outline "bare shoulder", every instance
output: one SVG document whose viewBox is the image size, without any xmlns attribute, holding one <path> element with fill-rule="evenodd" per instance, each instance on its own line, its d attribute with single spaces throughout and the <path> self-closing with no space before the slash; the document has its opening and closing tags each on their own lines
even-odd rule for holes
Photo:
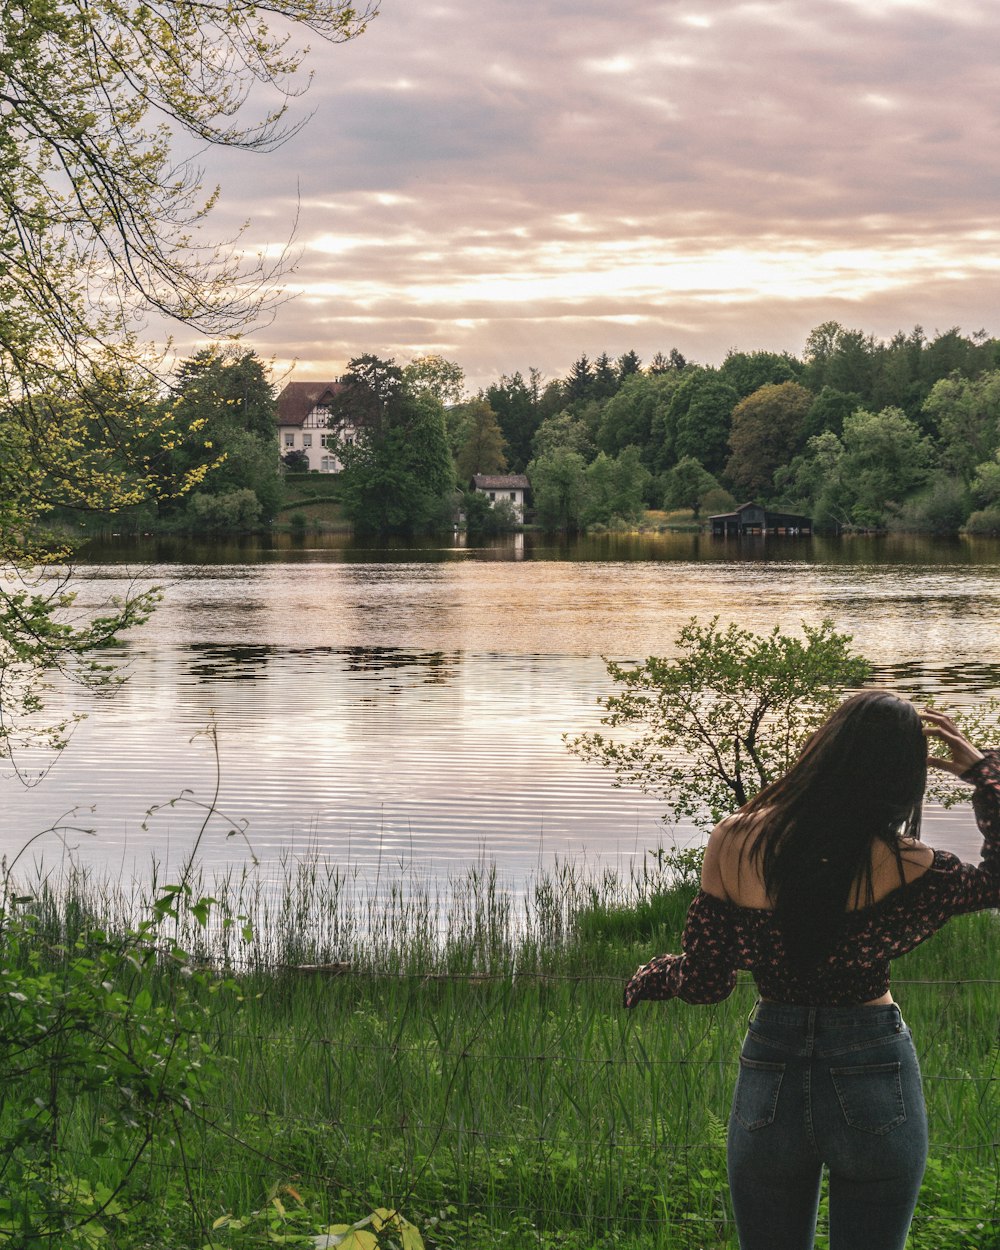
<svg viewBox="0 0 1000 1250">
<path fill-rule="evenodd" d="M 900 843 L 900 853 L 905 877 L 908 882 L 924 874 L 933 865 L 935 852 L 933 848 L 917 840 L 906 839 Z"/>
<path fill-rule="evenodd" d="M 745 851 L 747 842 L 759 827 L 758 819 L 738 812 L 725 818 L 713 829 L 706 847 L 702 875 L 702 889 L 707 893 L 729 900 L 742 902 L 746 887 Z"/>
<path fill-rule="evenodd" d="M 872 864 L 872 886 L 875 899 L 879 899 L 895 890 L 902 884 L 908 884 L 922 877 L 934 863 L 934 849 L 917 840 L 903 839 L 898 845 L 899 854 L 898 861 L 895 851 L 883 844 L 873 849 Z M 858 882 L 852 906 L 864 906 L 861 888 Z M 899 877 L 902 870 L 902 883 Z"/>
</svg>

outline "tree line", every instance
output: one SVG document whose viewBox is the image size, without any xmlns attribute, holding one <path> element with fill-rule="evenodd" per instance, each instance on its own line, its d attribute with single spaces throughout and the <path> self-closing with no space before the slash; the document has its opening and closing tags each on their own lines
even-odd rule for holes
<svg viewBox="0 0 1000 1250">
<path fill-rule="evenodd" d="M 400 389 L 435 402 L 438 447 L 443 423 L 455 482 L 464 487 L 475 473 L 526 472 L 531 482 L 536 520 L 547 529 L 571 530 L 636 524 L 647 509 L 690 509 L 696 518 L 750 501 L 811 516 L 819 530 L 900 528 L 934 532 L 1000 532 L 1000 341 L 981 331 L 966 336 L 957 327 L 928 337 L 919 326 L 885 340 L 830 320 L 810 332 L 802 354 L 731 350 L 718 367 L 689 362 L 676 348 L 644 364 L 633 349 L 617 357 L 580 355 L 565 377 L 545 380 L 537 368 L 505 375 L 465 398 L 461 367 L 438 357 L 422 357 L 399 370 Z M 450 491 L 444 466 L 440 489 Z"/>
<path fill-rule="evenodd" d="M 516 524 L 513 512 L 470 491 L 474 474 L 525 473 L 531 482 L 534 519 L 545 529 L 570 531 L 636 525 L 649 509 L 690 510 L 696 519 L 752 499 L 772 508 L 808 514 L 820 530 L 897 528 L 934 532 L 1000 533 L 1000 340 L 955 329 L 927 338 L 919 328 L 886 341 L 827 321 L 809 334 L 803 354 L 732 350 L 718 367 L 689 362 L 675 349 L 644 364 L 635 351 L 576 359 L 566 377 L 545 380 L 537 369 L 503 375 L 469 396 L 460 364 L 433 355 L 402 365 L 367 354 L 350 361 L 331 418 L 331 428 L 355 431 L 339 447 L 343 511 L 360 532 L 391 533 L 450 527 L 460 514 L 471 530 L 494 532 Z M 180 484 L 131 508 L 134 525 L 204 533 L 252 529 L 273 519 L 284 501 L 283 470 L 276 448 L 277 400 L 267 364 L 248 348 L 206 347 L 178 365 L 167 392 L 132 394 L 140 426 L 152 429 L 145 462 L 155 463 L 160 480 Z"/>
</svg>

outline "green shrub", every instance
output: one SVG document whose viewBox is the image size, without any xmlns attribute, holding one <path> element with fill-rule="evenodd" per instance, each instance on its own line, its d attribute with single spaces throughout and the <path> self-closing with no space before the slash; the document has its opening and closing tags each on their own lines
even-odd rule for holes
<svg viewBox="0 0 1000 1250">
<path fill-rule="evenodd" d="M 1000 535 L 1000 508 L 988 508 L 974 512 L 968 517 L 965 526 L 965 532 L 971 535 Z"/>
<path fill-rule="evenodd" d="M 248 488 L 240 488 L 218 494 L 196 493 L 189 497 L 185 511 L 185 519 L 188 529 L 216 531 L 235 531 L 251 529 L 260 522 L 261 504 L 255 492 Z"/>
</svg>

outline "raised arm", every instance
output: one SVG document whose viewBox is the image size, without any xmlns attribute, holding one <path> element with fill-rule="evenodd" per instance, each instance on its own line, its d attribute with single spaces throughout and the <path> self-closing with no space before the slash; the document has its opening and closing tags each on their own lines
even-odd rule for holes
<svg viewBox="0 0 1000 1250">
<path fill-rule="evenodd" d="M 738 941 L 731 911 L 725 903 L 701 891 L 689 909 L 682 941 L 683 954 L 665 954 L 657 956 L 639 968 L 626 985 L 624 996 L 624 1007 L 631 1008 L 644 999 L 663 1000 L 677 997 L 689 1003 L 710 1003 L 722 1001 L 732 992 L 736 979 Z"/>
<path fill-rule="evenodd" d="M 944 726 L 944 732 L 931 734 L 949 745 L 952 759 L 935 764 L 957 774 L 975 787 L 972 803 L 978 826 L 984 837 L 979 864 L 962 863 L 953 855 L 938 851 L 930 874 L 937 878 L 936 891 L 952 912 L 965 912 L 1000 906 L 1000 750 L 988 747 L 985 752 L 970 747 L 953 726 Z"/>
</svg>

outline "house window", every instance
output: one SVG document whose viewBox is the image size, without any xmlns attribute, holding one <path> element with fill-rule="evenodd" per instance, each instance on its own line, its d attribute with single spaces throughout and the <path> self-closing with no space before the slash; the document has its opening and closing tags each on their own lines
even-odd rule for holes
<svg viewBox="0 0 1000 1250">
<path fill-rule="evenodd" d="M 338 463 L 336 457 L 330 455 L 326 455 L 321 458 L 321 472 L 332 473 L 337 471 L 338 467 Z"/>
<path fill-rule="evenodd" d="M 489 492 L 489 497 L 491 501 L 495 501 L 496 497 L 496 496 L 495 492 L 490 491 L 492 492 Z"/>
<path fill-rule="evenodd" d="M 516 500 L 516 492 L 512 491 L 510 492 L 509 493 L 509 499 L 513 501 Z"/>
<path fill-rule="evenodd" d="M 336 435 L 332 433 L 321 433 L 320 438 L 322 447 L 327 448 L 335 445 L 336 441 Z"/>
<path fill-rule="evenodd" d="M 295 444 L 295 437 L 294 433 L 285 433 L 283 436 L 283 444 L 286 449 L 294 448 Z"/>
<path fill-rule="evenodd" d="M 311 448 L 312 444 L 312 433 L 303 433 L 303 448 Z"/>
</svg>

